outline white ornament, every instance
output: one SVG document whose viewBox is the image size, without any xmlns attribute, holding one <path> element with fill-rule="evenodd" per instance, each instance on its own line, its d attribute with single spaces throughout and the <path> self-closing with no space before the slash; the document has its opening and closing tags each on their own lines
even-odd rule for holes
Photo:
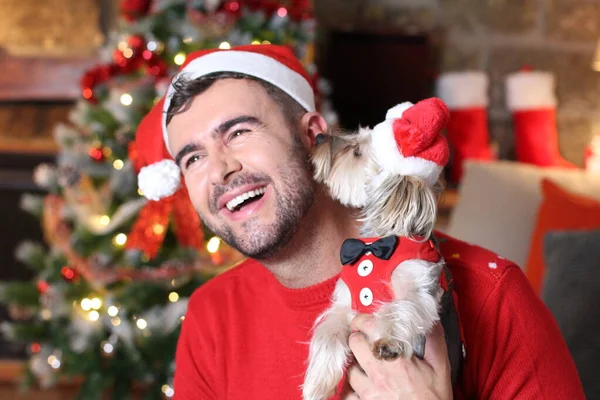
<svg viewBox="0 0 600 400">
<path fill-rule="evenodd" d="M 180 170 L 173 160 L 162 160 L 162 161 L 143 167 L 138 175 L 138 186 L 143 195 L 148 199 L 156 201 L 174 194 L 180 186 Z"/>
<path fill-rule="evenodd" d="M 57 176 L 56 169 L 49 164 L 43 163 L 38 165 L 35 169 L 33 173 L 33 180 L 39 187 L 47 189 L 51 187 L 56 184 L 57 180 Z"/>
</svg>

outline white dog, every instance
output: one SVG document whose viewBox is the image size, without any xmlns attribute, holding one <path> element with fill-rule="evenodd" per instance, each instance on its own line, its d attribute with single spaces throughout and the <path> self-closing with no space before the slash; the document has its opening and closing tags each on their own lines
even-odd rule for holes
<svg viewBox="0 0 600 400">
<path fill-rule="evenodd" d="M 437 200 L 441 187 L 439 176 L 448 159 L 448 145 L 441 132 L 449 118 L 448 108 L 438 99 L 432 98 L 415 104 L 403 103 L 389 110 L 384 121 L 371 130 L 362 128 L 353 134 L 335 133 L 319 135 L 312 157 L 316 180 L 326 184 L 334 197 L 344 204 L 361 209 L 362 230 L 360 239 L 349 239 L 344 242 L 341 252 L 343 270 L 333 295 L 333 304 L 316 320 L 309 350 L 308 366 L 302 390 L 304 400 L 324 400 L 333 395 L 343 376 L 350 354 L 348 343 L 351 319 L 359 313 L 373 313 L 377 335 L 369 338 L 375 358 L 390 360 L 399 357 L 423 356 L 426 335 L 439 319 L 439 303 L 443 290 L 440 286 L 440 278 L 444 263 L 431 239 L 437 211 Z"/>
</svg>

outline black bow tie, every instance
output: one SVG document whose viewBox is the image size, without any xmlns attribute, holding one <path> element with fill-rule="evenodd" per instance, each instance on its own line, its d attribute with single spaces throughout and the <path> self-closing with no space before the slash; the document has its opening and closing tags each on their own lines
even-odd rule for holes
<svg viewBox="0 0 600 400">
<path fill-rule="evenodd" d="M 343 265 L 351 264 L 357 261 L 361 256 L 367 252 L 371 252 L 378 258 L 386 260 L 390 258 L 396 247 L 398 240 L 396 236 L 386 236 L 370 244 L 366 244 L 358 239 L 346 239 L 342 245 L 340 257 Z"/>
</svg>

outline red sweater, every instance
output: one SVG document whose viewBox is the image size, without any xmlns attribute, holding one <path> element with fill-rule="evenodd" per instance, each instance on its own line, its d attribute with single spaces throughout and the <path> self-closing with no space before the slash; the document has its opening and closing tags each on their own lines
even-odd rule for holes
<svg viewBox="0 0 600 400">
<path fill-rule="evenodd" d="M 178 344 L 174 387 L 176 400 L 247 399 L 300 399 L 311 328 L 316 318 L 328 305 L 337 277 L 307 288 L 293 290 L 283 287 L 269 271 L 256 261 L 249 260 L 211 280 L 196 291 L 191 298 Z M 455 399 L 585 399 L 574 362 L 551 314 L 532 290 L 520 269 L 512 263 L 488 251 L 438 234 L 442 253 L 452 272 L 459 300 L 459 313 L 465 336 L 467 353 Z"/>
</svg>

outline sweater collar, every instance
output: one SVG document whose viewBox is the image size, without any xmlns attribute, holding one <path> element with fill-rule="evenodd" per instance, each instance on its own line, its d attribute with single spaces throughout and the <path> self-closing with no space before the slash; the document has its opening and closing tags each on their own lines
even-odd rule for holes
<svg viewBox="0 0 600 400">
<path fill-rule="evenodd" d="M 260 263 L 256 261 L 256 264 L 266 273 L 268 281 L 271 281 L 269 286 L 274 287 L 275 291 L 288 306 L 295 309 L 310 309 L 316 307 L 321 307 L 330 304 L 335 286 L 341 274 L 339 274 L 314 285 L 302 288 L 293 289 L 283 286 L 272 273 Z"/>
</svg>

